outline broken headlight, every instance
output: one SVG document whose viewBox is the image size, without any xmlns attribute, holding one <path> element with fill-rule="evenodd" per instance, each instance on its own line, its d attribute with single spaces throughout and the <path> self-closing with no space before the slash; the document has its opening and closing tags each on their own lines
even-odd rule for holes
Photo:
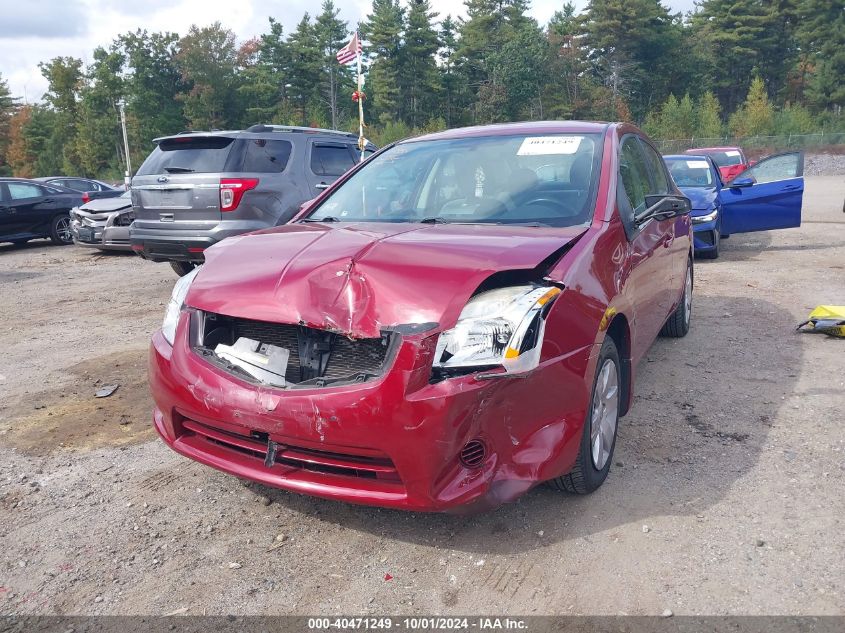
<svg viewBox="0 0 845 633">
<path fill-rule="evenodd" d="M 184 301 L 191 284 L 199 271 L 201 267 L 196 267 L 190 272 L 179 279 L 175 285 L 169 302 L 166 311 L 162 326 L 162 332 L 166 340 L 173 346 L 176 329 Z"/>
<path fill-rule="evenodd" d="M 443 371 L 480 368 L 494 366 L 502 366 L 509 372 L 525 371 L 537 367 L 544 325 L 543 310 L 561 291 L 557 287 L 525 285 L 496 289 L 480 293 L 471 299 L 463 309 L 455 327 L 440 334 L 435 352 L 434 369 Z"/>
</svg>

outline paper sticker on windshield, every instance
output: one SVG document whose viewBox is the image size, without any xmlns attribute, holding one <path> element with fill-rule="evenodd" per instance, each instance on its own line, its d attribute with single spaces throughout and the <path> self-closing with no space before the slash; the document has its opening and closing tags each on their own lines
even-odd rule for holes
<svg viewBox="0 0 845 633">
<path fill-rule="evenodd" d="M 702 168 L 707 169 L 708 165 L 707 161 L 695 160 L 690 161 L 686 161 L 688 168 Z"/>
<path fill-rule="evenodd" d="M 736 150 L 727 150 L 729 151 L 725 151 L 725 155 L 728 156 L 739 156 L 740 154 L 740 152 Z"/>
<path fill-rule="evenodd" d="M 528 137 L 524 139 L 517 153 L 518 156 L 537 155 L 549 155 L 574 154 L 578 149 L 583 138 L 580 136 L 543 136 L 541 137 Z"/>
</svg>

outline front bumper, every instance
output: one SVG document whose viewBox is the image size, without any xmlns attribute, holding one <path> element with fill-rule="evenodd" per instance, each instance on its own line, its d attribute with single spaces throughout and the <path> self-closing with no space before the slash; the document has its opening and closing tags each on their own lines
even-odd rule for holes
<svg viewBox="0 0 845 633">
<path fill-rule="evenodd" d="M 177 452 L 214 468 L 274 487 L 325 498 L 363 504 L 423 511 L 480 511 L 514 499 L 538 483 L 569 472 L 576 459 L 592 381 L 585 380 L 595 362 L 592 345 L 540 365 L 529 377 L 480 380 L 474 374 L 429 384 L 431 358 L 436 337 L 417 335 L 403 338 L 391 365 L 382 376 L 369 382 L 335 387 L 279 389 L 248 383 L 207 362 L 188 346 L 188 313 L 182 313 L 173 348 L 159 332 L 154 335 L 150 351 L 150 386 L 156 405 L 153 424 L 165 442 Z M 469 440 L 480 440 L 488 450 L 481 466 L 467 469 L 457 458 Z M 269 440 L 299 456 L 300 461 L 267 464 L 265 460 Z"/>
<path fill-rule="evenodd" d="M 129 239 L 129 226 L 117 226 L 113 224 L 115 217 L 112 217 L 105 221 L 90 222 L 83 222 L 76 218 L 71 220 L 71 231 L 74 243 L 80 246 L 103 250 L 132 251 Z"/>
<path fill-rule="evenodd" d="M 719 217 L 715 219 L 707 222 L 697 223 L 693 223 L 693 242 L 694 250 L 700 252 L 712 250 L 716 248 L 716 232 L 719 228 Z"/>
</svg>

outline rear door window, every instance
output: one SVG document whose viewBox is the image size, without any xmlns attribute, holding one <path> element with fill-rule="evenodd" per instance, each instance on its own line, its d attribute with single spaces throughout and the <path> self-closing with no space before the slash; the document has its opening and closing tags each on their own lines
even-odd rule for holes
<svg viewBox="0 0 845 633">
<path fill-rule="evenodd" d="M 212 173 L 225 171 L 226 163 L 234 139 L 230 137 L 216 136 L 190 137 L 186 136 L 162 140 L 138 170 L 137 175 L 141 176 L 148 175 L 187 173 Z"/>
<path fill-rule="evenodd" d="M 347 146 L 343 144 L 313 144 L 310 164 L 313 174 L 324 176 L 340 176 L 353 166 L 355 162 L 353 157 Z"/>
<path fill-rule="evenodd" d="M 28 183 L 8 182 L 7 184 L 11 200 L 20 200 L 40 197 L 45 194 L 41 187 Z"/>
<path fill-rule="evenodd" d="M 291 154 L 292 145 L 289 141 L 260 139 L 251 139 L 245 141 L 244 159 L 242 168 L 243 172 L 276 173 L 284 171 Z"/>
<path fill-rule="evenodd" d="M 642 140 L 642 148 L 652 176 L 653 185 L 651 189 L 650 193 L 656 195 L 662 195 L 670 193 L 669 182 L 666 173 L 664 162 L 655 150 L 646 142 Z"/>
</svg>

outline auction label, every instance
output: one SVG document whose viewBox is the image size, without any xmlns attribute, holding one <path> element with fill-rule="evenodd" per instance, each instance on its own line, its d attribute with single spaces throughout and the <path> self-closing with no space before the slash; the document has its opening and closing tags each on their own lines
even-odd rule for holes
<svg viewBox="0 0 845 633">
<path fill-rule="evenodd" d="M 349 630 L 357 631 L 366 630 L 427 631 L 525 631 L 529 628 L 525 619 L 512 617 L 474 617 L 411 616 L 407 617 L 316 617 L 308 619 L 308 631 Z"/>
<path fill-rule="evenodd" d="M 688 168 L 700 168 L 707 169 L 709 164 L 705 161 L 698 161 L 692 160 L 694 161 L 686 161 Z"/>
<path fill-rule="evenodd" d="M 518 156 L 539 155 L 549 155 L 574 154 L 578 149 L 583 138 L 582 136 L 557 136 L 528 137 L 524 139 L 517 153 Z"/>
</svg>

